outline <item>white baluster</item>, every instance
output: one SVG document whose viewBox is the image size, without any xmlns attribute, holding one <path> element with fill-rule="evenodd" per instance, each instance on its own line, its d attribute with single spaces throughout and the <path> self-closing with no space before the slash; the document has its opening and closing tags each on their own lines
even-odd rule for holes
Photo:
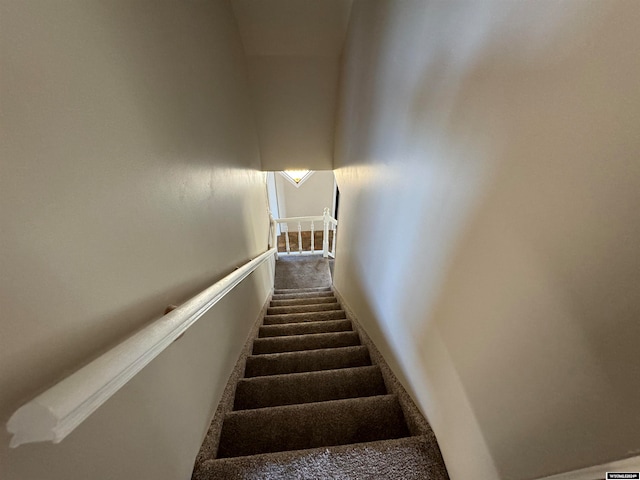
<svg viewBox="0 0 640 480">
<path fill-rule="evenodd" d="M 276 245 L 274 241 L 275 239 L 275 231 L 274 229 L 275 221 L 272 215 L 270 213 L 269 216 L 269 247 L 273 247 Z"/>
<path fill-rule="evenodd" d="M 329 240 L 328 236 L 329 228 L 329 209 L 325 208 L 323 212 L 323 224 L 324 222 L 323 229 L 323 257 L 326 258 L 328 257 L 329 249 Z"/>
<path fill-rule="evenodd" d="M 303 252 L 302 251 L 302 244 L 301 227 L 301 223 L 299 220 L 298 225 L 298 239 L 299 253 Z"/>
<path fill-rule="evenodd" d="M 315 233 L 314 221 L 311 221 L 311 229 L 310 227 L 311 235 L 311 242 L 310 249 L 311 247 L 311 252 L 313 255 L 315 248 L 315 244 L 314 231 Z"/>
<path fill-rule="evenodd" d="M 336 224 L 332 222 L 332 233 L 333 231 L 332 246 L 331 251 L 333 258 L 335 258 L 336 246 Z"/>
<path fill-rule="evenodd" d="M 275 258 L 278 259 L 278 247 L 277 228 L 277 224 L 271 213 L 269 214 L 270 222 L 270 247 L 272 248 L 276 248 Z"/>
<path fill-rule="evenodd" d="M 288 232 L 289 234 L 288 228 L 288 224 L 284 222 L 281 226 L 281 230 L 285 237 L 286 250 L 287 254 L 290 254 L 290 244 L 289 237 Z"/>
</svg>

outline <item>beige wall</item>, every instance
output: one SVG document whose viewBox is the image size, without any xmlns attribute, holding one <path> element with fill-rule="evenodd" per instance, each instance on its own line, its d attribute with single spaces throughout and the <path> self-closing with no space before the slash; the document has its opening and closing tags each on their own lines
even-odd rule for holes
<svg viewBox="0 0 640 480">
<path fill-rule="evenodd" d="M 316 171 L 301 185 L 296 188 L 292 183 L 284 178 L 281 174 L 276 172 L 275 176 L 278 199 L 278 205 L 281 217 L 290 217 L 315 215 L 322 215 L 325 207 L 331 209 L 333 204 L 334 184 L 334 176 L 333 171 Z M 310 229 L 309 225 L 302 225 L 305 230 Z M 323 228 L 317 222 L 315 228 Z M 291 224 L 289 228 L 295 228 Z"/>
<path fill-rule="evenodd" d="M 18 406 L 160 314 L 168 304 L 182 302 L 266 249 L 268 228 L 265 180 L 260 168 L 257 138 L 249 111 L 243 51 L 230 7 L 226 2 L 84 1 L 6 1 L 0 14 L 0 101 L 0 238 L 0 417 L 2 425 Z M 8 450 L 9 434 L 0 432 L 0 476 L 3 480 L 138 479 L 187 479 L 214 408 L 252 322 L 256 319 L 273 280 L 267 264 L 255 272 L 60 444 L 31 444 Z"/>
<path fill-rule="evenodd" d="M 640 42 L 640 5 L 635 1 L 583 2 L 384 2 L 372 1 L 355 2 L 347 45 L 336 148 L 336 176 L 341 193 L 339 250 L 334 281 L 413 392 L 436 431 L 452 479 L 530 479 L 636 455 L 640 452 L 640 394 L 638 344 L 640 337 L 640 246 L 640 160 L 640 104 L 638 46 Z"/>
<path fill-rule="evenodd" d="M 259 135 L 263 170 L 271 171 L 297 169 L 329 170 L 333 168 L 333 150 L 340 61 L 352 0 L 231 0 L 247 58 L 250 87 Z"/>
<path fill-rule="evenodd" d="M 253 103 L 259 133 L 262 164 L 263 168 L 271 171 L 291 169 L 332 169 L 336 102 L 339 71 L 339 60 L 335 58 L 309 58 L 261 56 L 247 58 Z"/>
</svg>

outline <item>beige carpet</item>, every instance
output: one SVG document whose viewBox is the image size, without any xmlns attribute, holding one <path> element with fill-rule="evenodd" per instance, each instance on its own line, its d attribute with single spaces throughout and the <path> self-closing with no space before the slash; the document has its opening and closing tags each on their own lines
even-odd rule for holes
<svg viewBox="0 0 640 480">
<path fill-rule="evenodd" d="M 231 479 L 259 480 L 292 479 L 406 479 L 449 480 L 433 431 L 352 315 L 344 310 L 331 287 L 328 262 L 320 257 L 290 257 L 278 261 L 276 272 L 276 288 L 261 322 L 256 327 L 232 375 L 194 466 L 193 480 Z"/>
<path fill-rule="evenodd" d="M 331 286 L 332 282 L 329 266 L 329 261 L 320 255 L 289 255 L 285 254 L 280 254 L 276 263 L 275 284 L 275 289 L 289 289 L 319 287 L 327 287 Z"/>
<path fill-rule="evenodd" d="M 295 452 L 286 452 L 212 461 L 204 465 L 197 479 L 290 480 L 316 480 L 320 479 L 343 480 L 447 480 L 448 476 L 439 456 L 439 452 L 434 452 L 428 440 L 422 437 L 408 437 L 399 439 L 365 443 L 353 445 L 314 449 Z M 428 461 L 429 457 L 437 460 Z"/>
</svg>

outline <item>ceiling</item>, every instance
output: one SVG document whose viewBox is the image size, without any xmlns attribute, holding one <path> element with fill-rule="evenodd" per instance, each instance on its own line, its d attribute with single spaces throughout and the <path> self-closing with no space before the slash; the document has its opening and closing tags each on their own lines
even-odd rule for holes
<svg viewBox="0 0 640 480">
<path fill-rule="evenodd" d="M 236 18 L 245 53 L 249 83 L 258 132 L 263 170 L 269 171 L 292 169 L 333 170 L 333 150 L 341 57 L 347 33 L 352 0 L 232 0 L 231 4 Z"/>
<path fill-rule="evenodd" d="M 340 57 L 346 34 L 352 1 L 348 0 L 232 0 L 232 4 L 245 50 L 247 56 L 265 56 L 276 55 Z"/>
</svg>

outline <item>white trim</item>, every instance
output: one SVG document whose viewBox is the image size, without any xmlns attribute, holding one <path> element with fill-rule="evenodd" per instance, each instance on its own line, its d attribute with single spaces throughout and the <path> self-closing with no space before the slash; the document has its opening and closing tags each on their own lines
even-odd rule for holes
<svg viewBox="0 0 640 480">
<path fill-rule="evenodd" d="M 289 223 L 319 221 L 324 221 L 324 216 L 320 215 L 321 216 L 306 216 L 296 217 L 280 218 L 276 218 L 275 221 L 280 224 L 281 223 Z"/>
<path fill-rule="evenodd" d="M 280 217 L 280 207 L 279 203 L 278 190 L 276 181 L 275 172 L 267 172 L 266 185 L 267 183 L 267 193 L 268 201 L 270 212 L 274 218 Z M 276 223 L 277 235 L 281 234 L 280 233 L 280 226 Z"/>
<path fill-rule="evenodd" d="M 276 248 L 271 248 L 195 296 L 171 312 L 155 321 L 21 407 L 12 415 L 7 424 L 7 430 L 14 435 L 9 446 L 16 447 L 25 443 L 48 441 L 58 443 L 156 357 L 240 282 L 276 253 Z"/>
<path fill-rule="evenodd" d="M 595 466 L 588 467 L 581 469 L 540 478 L 537 480 L 594 480 L 600 478 L 604 479 L 606 472 L 620 471 L 635 472 L 640 471 L 640 456 L 637 456 L 629 458 Z"/>
<path fill-rule="evenodd" d="M 316 172 L 312 170 L 308 170 L 306 174 L 305 173 L 303 177 L 301 177 L 300 181 L 296 183 L 293 178 L 289 176 L 285 171 L 278 172 L 294 186 L 298 188 L 307 180 L 308 180 L 312 174 Z"/>
<path fill-rule="evenodd" d="M 284 223 L 308 222 L 324 221 L 325 216 L 306 216 L 302 217 L 277 218 L 273 219 L 279 224 Z M 328 222 L 333 224 L 338 225 L 338 221 L 332 217 L 328 217 Z"/>
<path fill-rule="evenodd" d="M 338 187 L 337 184 L 337 180 L 334 173 L 333 180 L 333 196 L 332 201 L 331 216 L 335 218 L 336 214 L 336 203 L 337 191 Z"/>
</svg>

